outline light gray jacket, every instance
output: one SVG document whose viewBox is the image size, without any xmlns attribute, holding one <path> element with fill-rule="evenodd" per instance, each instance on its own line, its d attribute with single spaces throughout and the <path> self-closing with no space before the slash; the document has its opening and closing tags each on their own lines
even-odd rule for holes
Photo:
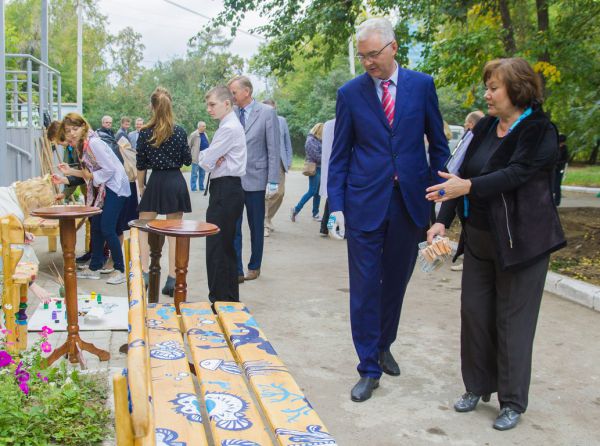
<svg viewBox="0 0 600 446">
<path fill-rule="evenodd" d="M 280 147 L 280 140 L 279 121 L 275 109 L 265 104 L 255 101 L 250 114 L 245 119 L 245 129 L 247 153 L 246 175 L 242 177 L 242 186 L 245 191 L 262 191 L 266 190 L 267 183 L 279 183 Z M 235 112 L 239 119 L 239 109 L 236 105 Z"/>
<path fill-rule="evenodd" d="M 283 116 L 278 116 L 279 121 L 280 135 L 280 150 L 281 162 L 285 172 L 288 172 L 292 162 L 292 157 L 293 157 L 291 141 L 288 125 L 286 120 Z"/>
</svg>

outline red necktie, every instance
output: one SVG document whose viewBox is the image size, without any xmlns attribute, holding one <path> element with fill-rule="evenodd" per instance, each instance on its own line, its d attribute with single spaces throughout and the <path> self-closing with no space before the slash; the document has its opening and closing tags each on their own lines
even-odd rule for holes
<svg viewBox="0 0 600 446">
<path fill-rule="evenodd" d="M 388 80 L 381 82 L 382 92 L 382 105 L 386 116 L 391 127 L 394 119 L 395 103 L 389 90 L 389 86 L 392 81 Z"/>
</svg>

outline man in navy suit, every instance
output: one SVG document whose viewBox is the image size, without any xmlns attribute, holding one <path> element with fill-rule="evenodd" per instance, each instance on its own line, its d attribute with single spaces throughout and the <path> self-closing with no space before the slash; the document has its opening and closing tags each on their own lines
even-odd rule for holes
<svg viewBox="0 0 600 446">
<path fill-rule="evenodd" d="M 358 371 L 361 377 L 350 393 L 352 401 L 366 401 L 378 386 L 381 374 L 400 375 L 400 368 L 389 350 L 396 337 L 404 294 L 416 262 L 418 242 L 422 240 L 429 221 L 430 206 L 425 198 L 425 190 L 432 182 L 440 182 L 436 171 L 442 170 L 449 154 L 434 83 L 430 76 L 399 67 L 394 58 L 398 47 L 391 23 L 385 18 L 366 20 L 357 30 L 358 57 L 367 72 L 348 82 L 338 90 L 334 141 L 329 167 L 328 194 L 331 216 L 328 225 L 331 237 L 343 239 L 346 234 L 348 247 L 350 288 L 350 309 L 352 336 L 359 359 Z M 424 144 L 424 134 L 429 142 L 429 165 Z"/>
</svg>

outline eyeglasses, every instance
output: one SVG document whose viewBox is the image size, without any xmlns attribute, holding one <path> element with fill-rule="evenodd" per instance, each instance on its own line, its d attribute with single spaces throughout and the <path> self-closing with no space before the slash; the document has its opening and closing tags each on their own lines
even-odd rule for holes
<svg viewBox="0 0 600 446">
<path fill-rule="evenodd" d="M 361 62 L 365 61 L 366 60 L 372 60 L 378 57 L 385 49 L 386 48 L 394 42 L 395 41 L 391 41 L 387 44 L 377 52 L 372 52 L 368 54 L 364 55 L 359 54 L 357 55 L 357 59 Z"/>
</svg>

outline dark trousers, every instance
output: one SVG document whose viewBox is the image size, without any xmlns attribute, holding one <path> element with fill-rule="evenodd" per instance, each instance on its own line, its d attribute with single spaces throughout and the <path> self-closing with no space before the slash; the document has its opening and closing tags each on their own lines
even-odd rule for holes
<svg viewBox="0 0 600 446">
<path fill-rule="evenodd" d="M 218 234 L 206 238 L 206 260 L 209 291 L 209 300 L 213 303 L 217 301 L 239 301 L 239 286 L 237 276 L 237 258 L 234 243 L 236 231 L 236 222 L 242 215 L 244 203 L 244 194 L 239 177 L 222 177 L 210 179 L 210 192 L 209 205 L 206 212 L 206 221 L 216 225 L 221 229 Z"/>
<path fill-rule="evenodd" d="M 463 380 L 466 390 L 479 395 L 497 392 L 501 407 L 507 406 L 521 413 L 527 409 L 531 370 L 532 348 L 540 305 L 550 256 L 544 257 L 533 264 L 509 271 L 500 270 L 491 232 L 478 229 L 466 224 L 465 229 L 465 248 L 461 300 L 461 360 Z"/>
<path fill-rule="evenodd" d="M 320 233 L 324 234 L 328 234 L 328 230 L 327 225 L 330 215 L 329 207 L 328 203 L 328 199 L 326 199 L 322 218 L 320 228 Z"/>
<path fill-rule="evenodd" d="M 104 263 L 104 248 L 105 242 L 108 244 L 115 269 L 124 273 L 124 260 L 120 241 L 117 232 L 117 225 L 120 214 L 127 197 L 120 197 L 110 189 L 106 187 L 106 195 L 102 209 L 102 213 L 91 218 L 91 230 L 90 230 L 92 254 L 89 268 L 94 271 L 101 269 Z"/>
<path fill-rule="evenodd" d="M 379 379 L 382 373 L 378 360 L 379 351 L 388 351 L 396 338 L 405 291 L 415 265 L 419 241 L 423 238 L 423 230 L 414 223 L 405 206 L 400 190 L 395 186 L 389 205 L 386 217 L 380 227 L 373 231 L 366 232 L 347 227 L 346 231 L 348 248 L 350 287 L 350 313 L 353 341 L 360 361 L 357 369 L 360 375 Z"/>
<path fill-rule="evenodd" d="M 248 269 L 252 270 L 256 270 L 260 269 L 263 255 L 264 239 L 265 196 L 265 190 L 259 191 L 244 192 L 244 201 L 250 232 L 251 240 L 251 255 Z M 237 255 L 237 266 L 239 275 L 244 275 L 242 256 L 242 214 L 237 220 L 237 227 L 235 239 L 235 247 Z"/>
</svg>

